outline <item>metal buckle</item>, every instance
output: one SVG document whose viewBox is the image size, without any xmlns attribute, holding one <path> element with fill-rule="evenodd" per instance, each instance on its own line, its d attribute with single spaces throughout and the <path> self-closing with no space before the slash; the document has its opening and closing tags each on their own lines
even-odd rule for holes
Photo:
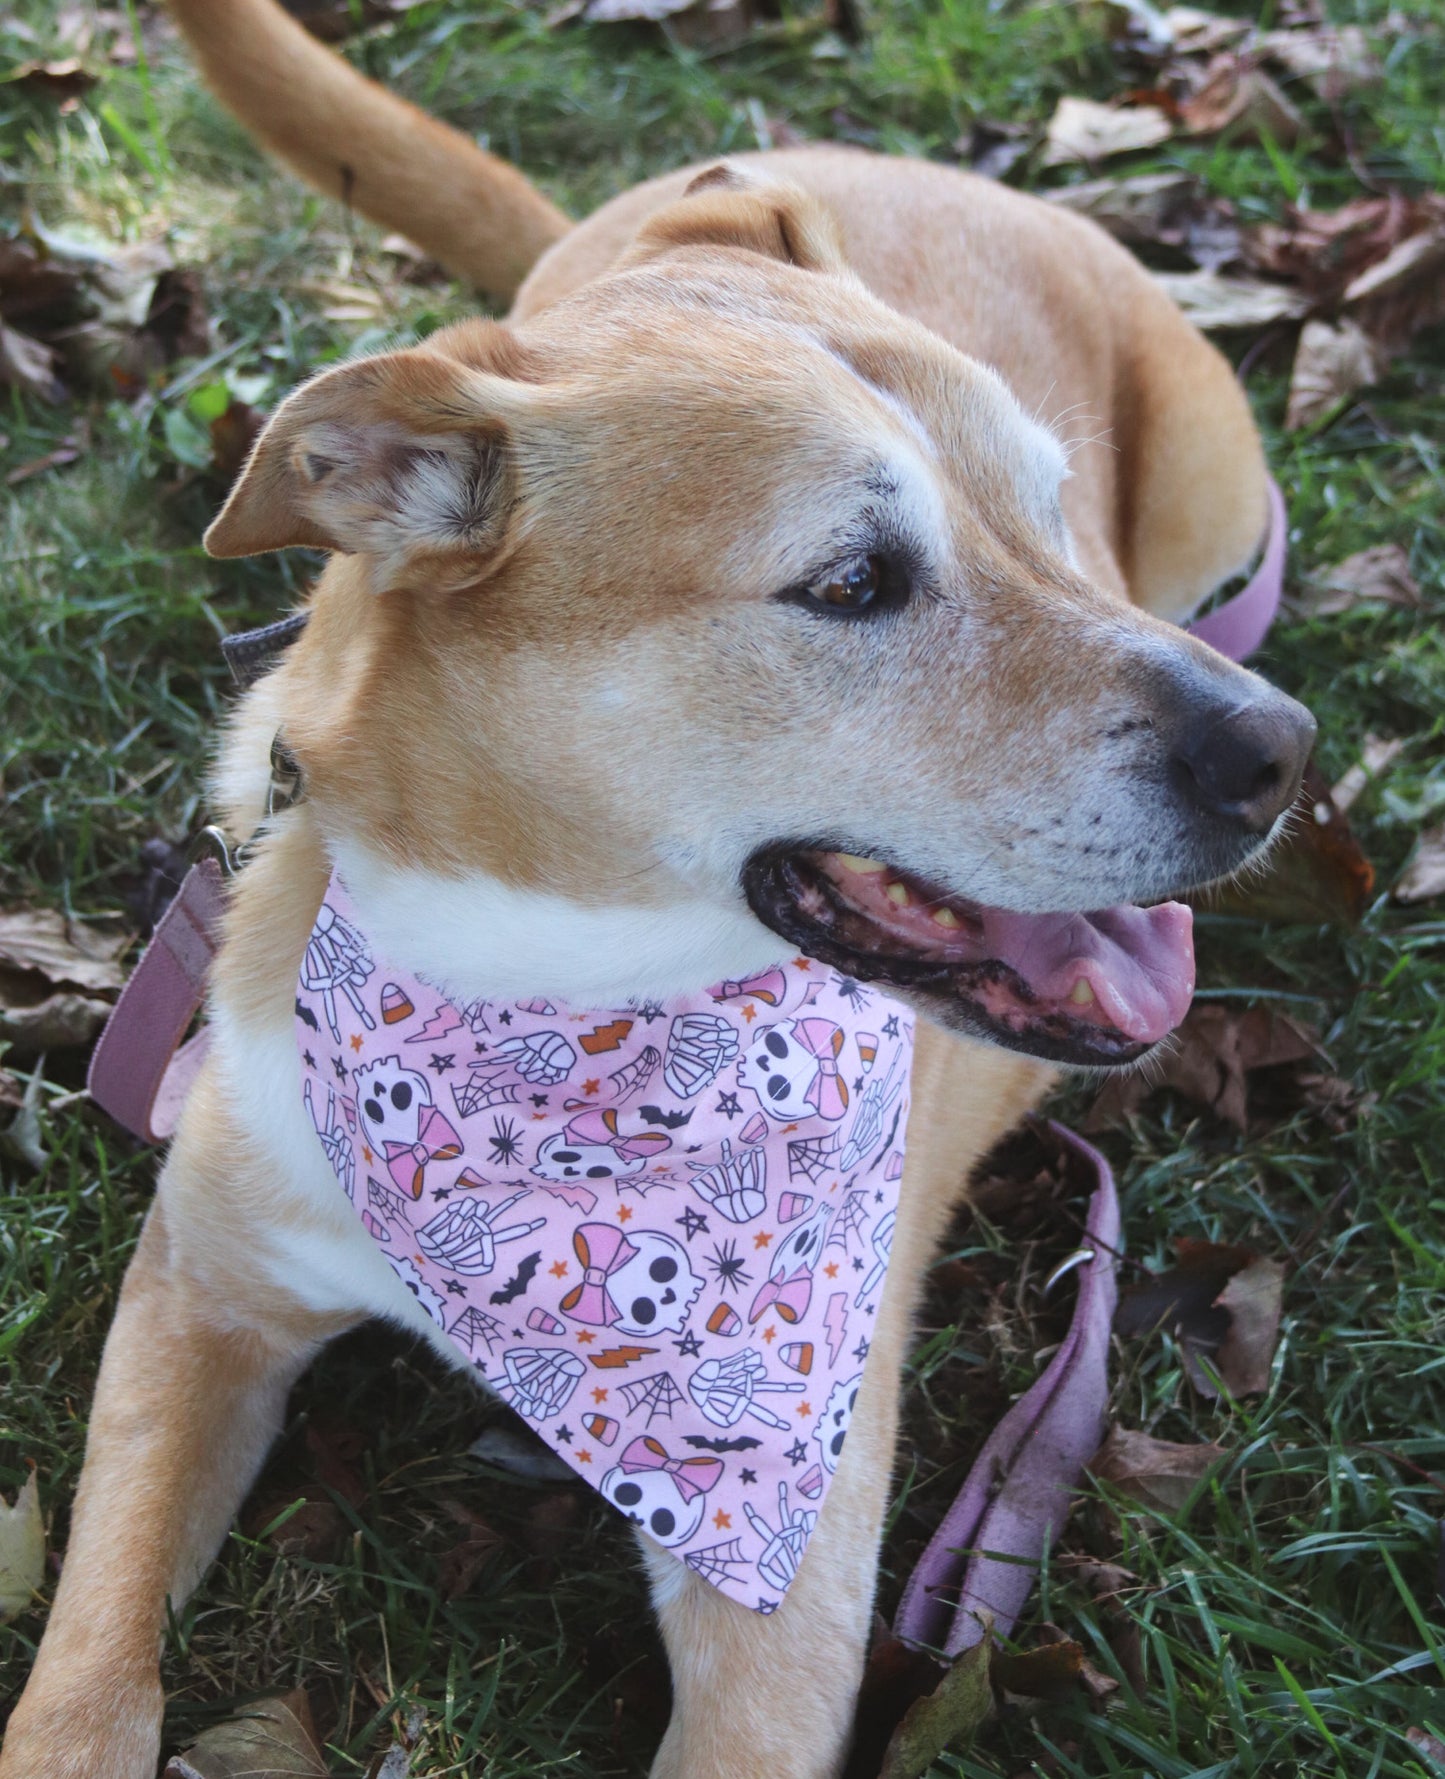
<svg viewBox="0 0 1445 1779">
<path fill-rule="evenodd" d="M 243 862 L 242 849 L 235 848 L 230 836 L 218 824 L 210 824 L 198 831 L 189 844 L 187 851 L 187 865 L 194 865 L 210 857 L 219 862 L 226 876 L 231 877 L 237 875 Z"/>
<path fill-rule="evenodd" d="M 270 754 L 270 779 L 267 792 L 266 817 L 270 819 L 299 801 L 302 791 L 302 777 L 299 765 L 287 746 L 279 729 L 272 739 Z"/>
<path fill-rule="evenodd" d="M 1046 1299 L 1058 1284 L 1071 1272 L 1095 1259 L 1096 1255 L 1094 1248 L 1082 1247 L 1070 1252 L 1052 1271 L 1042 1286 L 1042 1294 Z"/>
</svg>

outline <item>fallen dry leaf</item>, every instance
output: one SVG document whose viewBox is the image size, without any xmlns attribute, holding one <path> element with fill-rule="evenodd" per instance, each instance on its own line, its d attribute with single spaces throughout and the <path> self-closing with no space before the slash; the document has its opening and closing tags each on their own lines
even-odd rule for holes
<svg viewBox="0 0 1445 1779">
<path fill-rule="evenodd" d="M 1124 1494 L 1165 1514 L 1176 1515 L 1183 1511 L 1200 1482 L 1228 1455 L 1223 1448 L 1213 1444 L 1185 1445 L 1156 1440 L 1152 1436 L 1115 1425 L 1088 1467 L 1094 1476 Z"/>
<path fill-rule="evenodd" d="M 259 1700 L 237 1712 L 232 1718 L 204 1732 L 191 1747 L 170 1760 L 161 1779 L 328 1779 L 328 1771 L 305 1691 L 299 1688 L 283 1696 Z"/>
<path fill-rule="evenodd" d="M 1248 1079 L 1252 1072 L 1313 1058 L 1318 1054 L 1314 1034 L 1286 1017 L 1261 1007 L 1238 1013 L 1216 1002 L 1197 1002 L 1176 1032 L 1174 1049 L 1159 1056 L 1150 1079 L 1138 1073 L 1109 1081 L 1092 1104 L 1082 1128 L 1095 1132 L 1138 1110 L 1157 1091 L 1168 1086 L 1241 1130 L 1247 1129 Z"/>
<path fill-rule="evenodd" d="M 7 1622 L 31 1606 L 44 1578 L 45 1564 L 45 1535 L 39 1500 L 37 1479 L 33 1470 L 20 1490 L 12 1506 L 0 1494 L 0 1624 Z"/>
<path fill-rule="evenodd" d="M 1348 810 L 1367 787 L 1382 775 L 1406 745 L 1403 739 L 1385 738 L 1367 734 L 1362 745 L 1361 757 L 1331 789 L 1331 798 L 1336 809 L 1342 813 Z"/>
<path fill-rule="evenodd" d="M 1364 31 L 1357 26 L 1321 25 L 1307 29 L 1263 31 L 1255 41 L 1259 52 L 1308 85 L 1322 99 L 1330 103 L 1361 86 L 1372 84 L 1380 78 L 1382 68 L 1370 49 Z"/>
<path fill-rule="evenodd" d="M 1187 898 L 1198 908 L 1259 919 L 1355 926 L 1363 917 L 1374 889 L 1375 873 L 1342 811 L 1333 802 L 1330 790 L 1313 759 L 1306 768 L 1301 794 L 1291 813 L 1290 822 L 1270 852 L 1264 868 Z"/>
<path fill-rule="evenodd" d="M 1256 1257 L 1231 1278 L 1216 1300 L 1216 1307 L 1228 1313 L 1229 1329 L 1215 1359 L 1219 1378 L 1233 1398 L 1262 1393 L 1268 1389 L 1281 1318 L 1284 1268 L 1278 1261 Z"/>
<path fill-rule="evenodd" d="M 843 1779 L 877 1779 L 885 1749 L 908 1707 L 937 1687 L 940 1667 L 934 1657 L 899 1640 L 881 1616 L 876 1615 L 867 1662 L 857 1696 L 852 1741 Z"/>
<path fill-rule="evenodd" d="M 1410 1726 L 1404 1732 L 1406 1740 L 1424 1756 L 1438 1765 L 1445 1766 L 1445 1743 L 1429 1732 L 1416 1726 Z"/>
<path fill-rule="evenodd" d="M 1328 308 L 1338 304 L 1353 281 L 1368 268 L 1385 259 L 1402 242 L 1445 220 L 1445 201 L 1434 195 L 1409 199 L 1399 192 L 1355 199 L 1332 211 L 1315 211 L 1286 206 L 1280 223 L 1261 223 L 1245 231 L 1243 246 L 1250 263 L 1256 270 L 1300 284 L 1313 303 Z"/>
<path fill-rule="evenodd" d="M 1048 1626 L 1040 1629 L 1056 1633 L 1039 1647 L 1014 1654 L 995 1651 L 990 1667 L 990 1681 L 1005 1693 L 1024 1698 L 1058 1700 L 1073 1693 L 1084 1677 L 1085 1653 L 1080 1645 Z M 1110 1690 L 1116 1689 L 1118 1683 L 1111 1683 Z"/>
<path fill-rule="evenodd" d="M 1078 97 L 1062 97 L 1047 127 L 1043 165 L 1050 166 L 1081 162 L 1091 164 L 1121 154 L 1154 147 L 1168 139 L 1174 127 L 1163 111 L 1154 106 L 1109 106 Z"/>
<path fill-rule="evenodd" d="M 1379 603 L 1416 610 L 1422 604 L 1420 589 L 1410 569 L 1408 555 L 1399 544 L 1387 544 L 1359 552 L 1318 572 L 1296 603 L 1302 615 L 1333 617 L 1361 603 Z"/>
<path fill-rule="evenodd" d="M 1420 329 L 1445 321 L 1445 221 L 1437 218 L 1433 225 L 1403 240 L 1386 257 L 1359 274 L 1345 289 L 1343 299 L 1369 334 L 1385 349 L 1401 350 Z"/>
<path fill-rule="evenodd" d="M 62 60 L 24 62 L 13 69 L 4 78 L 4 84 L 12 84 L 33 95 L 59 101 L 62 114 L 73 110 L 83 95 L 97 84 L 97 77 L 86 69 L 78 58 L 67 58 Z"/>
<path fill-rule="evenodd" d="M 1179 109 L 1183 125 L 1190 135 L 1213 135 L 1228 132 L 1234 142 L 1270 140 L 1288 147 L 1298 140 L 1302 127 L 1301 115 L 1277 85 L 1250 57 L 1227 52 L 1213 60 L 1200 87 L 1181 102 Z"/>
<path fill-rule="evenodd" d="M 64 402 L 67 392 L 56 373 L 57 355 L 53 350 L 38 340 L 0 322 L 0 386 L 12 387 L 36 396 L 52 404 Z"/>
<path fill-rule="evenodd" d="M 1194 324 L 1204 332 L 1262 328 L 1277 322 L 1304 318 L 1310 307 L 1309 299 L 1302 293 L 1284 286 L 1203 270 L 1184 273 L 1155 272 L 1152 276 Z"/>
<path fill-rule="evenodd" d="M 124 980 L 124 972 L 117 960 L 130 941 L 125 933 L 104 933 L 94 927 L 66 917 L 58 911 L 21 908 L 0 913 L 0 962 L 19 970 L 38 971 L 51 983 L 98 991 L 118 991 Z"/>
<path fill-rule="evenodd" d="M 909 1706 L 887 1746 L 878 1779 L 922 1779 L 945 1748 L 957 1754 L 966 1752 L 993 1705 L 990 1678 L 992 1638 L 986 1632 L 982 1640 L 954 1661 L 934 1691 Z"/>
<path fill-rule="evenodd" d="M 1182 172 L 1141 174 L 1123 179 L 1100 179 L 1043 192 L 1046 201 L 1092 218 L 1122 242 L 1133 247 L 1158 245 L 1179 249 L 1201 267 L 1214 271 L 1232 262 L 1239 255 L 1241 238 L 1232 204 L 1207 194 L 1198 180 Z"/>
<path fill-rule="evenodd" d="M 502 1535 L 482 1516 L 463 1503 L 445 1498 L 440 1504 L 451 1519 L 463 1529 L 462 1539 L 438 1558 L 438 1587 L 443 1599 L 449 1601 L 467 1592 L 492 1556 L 504 1545 Z"/>
<path fill-rule="evenodd" d="M 973 121 L 966 135 L 960 137 L 954 144 L 955 153 L 973 170 L 986 177 L 1001 179 L 1028 153 L 1033 133 L 1027 125 L 1015 122 L 980 118 Z"/>
<path fill-rule="evenodd" d="M 1445 893 L 1445 822 L 1441 822 L 1420 834 L 1415 851 L 1392 892 L 1395 899 L 1404 904 L 1430 899 Z"/>
<path fill-rule="evenodd" d="M 1319 320 L 1307 322 L 1301 331 L 1291 375 L 1285 422 L 1287 430 L 1300 430 L 1321 421 L 1352 395 L 1375 384 L 1388 369 L 1388 359 L 1379 346 L 1354 322 L 1347 319 L 1335 325 Z"/>
</svg>

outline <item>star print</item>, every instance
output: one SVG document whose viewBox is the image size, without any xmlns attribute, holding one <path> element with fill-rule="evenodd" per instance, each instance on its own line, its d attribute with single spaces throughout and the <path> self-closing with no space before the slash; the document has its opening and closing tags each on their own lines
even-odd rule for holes
<svg viewBox="0 0 1445 1779">
<path fill-rule="evenodd" d="M 713 1524 L 717 1530 L 731 1529 L 731 1515 L 720 1509 L 713 1515 Z"/>
<path fill-rule="evenodd" d="M 752 1469 L 744 1468 L 739 1473 L 739 1477 L 741 1482 L 746 1485 L 754 1485 L 757 1481 L 756 1473 Z"/>
<path fill-rule="evenodd" d="M 625 1223 L 631 1220 L 633 1213 L 632 1207 L 627 1205 L 619 1205 L 617 1213 L 618 1219 L 620 1223 Z"/>
<path fill-rule="evenodd" d="M 512 1023 L 512 1015 L 510 1010 L 504 1009 L 498 1016 L 499 1023 L 509 1025 Z"/>
<path fill-rule="evenodd" d="M 438 1188 L 433 1190 L 432 1196 L 435 1202 L 446 1202 L 451 1195 L 451 1189 L 442 1188 Z"/>
<path fill-rule="evenodd" d="M 303 1060 L 307 1067 L 314 1070 L 317 1066 L 314 1058 L 309 1051 L 303 1051 Z"/>
<path fill-rule="evenodd" d="M 645 1001 L 636 1010 L 636 1017 L 649 1025 L 657 1019 L 665 1017 L 664 1009 L 656 1001 Z"/>
<path fill-rule="evenodd" d="M 338 1079 L 343 1082 L 347 1081 L 348 1077 L 348 1072 L 343 1060 L 340 1056 L 333 1058 L 333 1069 Z"/>
<path fill-rule="evenodd" d="M 871 1317 L 875 1312 L 875 1305 L 870 1303 L 865 1308 L 865 1314 Z"/>
<path fill-rule="evenodd" d="M 488 1049 L 487 1045 L 479 1041 L 474 1044 L 474 1054 L 478 1055 L 482 1055 L 486 1053 Z"/>
<path fill-rule="evenodd" d="M 862 1093 L 864 1085 L 864 1079 L 861 1075 L 856 1077 L 853 1083 L 853 1088 L 855 1093 Z"/>
<path fill-rule="evenodd" d="M 374 1159 L 373 1153 L 368 1146 L 363 1145 L 362 1154 L 365 1161 L 368 1164 L 372 1163 Z"/>
<path fill-rule="evenodd" d="M 690 1242 L 695 1234 L 709 1233 L 709 1227 L 705 1216 L 689 1206 L 681 1217 L 675 1220 L 678 1225 L 684 1228 L 686 1239 Z"/>
<path fill-rule="evenodd" d="M 607 1388 L 598 1386 L 591 1391 L 593 1402 L 599 1404 L 607 1400 L 609 1393 Z"/>
<path fill-rule="evenodd" d="M 681 1339 L 673 1342 L 676 1349 L 682 1356 L 693 1357 L 698 1356 L 702 1350 L 700 1341 L 694 1332 L 690 1330 L 685 1333 Z"/>
<path fill-rule="evenodd" d="M 731 1119 L 736 1116 L 741 1115 L 741 1108 L 736 1093 L 726 1092 L 721 1091 L 715 1110 Z"/>
<path fill-rule="evenodd" d="M 439 1075 L 455 1067 L 455 1053 L 440 1054 L 432 1053 L 429 1066 Z"/>
<path fill-rule="evenodd" d="M 589 1330 L 579 1331 L 576 1337 L 578 1344 L 588 1345 L 593 1343 L 595 1339 L 595 1334 Z"/>
<path fill-rule="evenodd" d="M 525 1337 L 521 1328 L 514 1326 L 512 1330 L 513 1336 L 519 1339 L 524 1339 Z"/>
<path fill-rule="evenodd" d="M 595 1096 L 600 1090 L 600 1079 L 589 1079 L 583 1083 L 583 1090 L 586 1095 Z"/>
<path fill-rule="evenodd" d="M 590 1464 L 592 1460 L 592 1455 L 589 1450 L 583 1449 L 579 1449 L 576 1455 L 576 1459 L 579 1464 Z"/>
<path fill-rule="evenodd" d="M 766 1249 L 774 1238 L 773 1232 L 762 1231 L 755 1233 L 754 1238 L 755 1249 Z"/>
<path fill-rule="evenodd" d="M 556 1438 L 559 1443 L 571 1444 L 573 1437 L 571 1430 L 564 1425 L 556 1428 Z"/>
<path fill-rule="evenodd" d="M 829 1262 L 824 1268 L 825 1276 L 832 1279 L 837 1277 L 838 1270 L 838 1266 L 836 1262 Z"/>
<path fill-rule="evenodd" d="M 897 1015 L 890 1015 L 883 1025 L 883 1034 L 897 1039 L 900 1035 Z"/>
<path fill-rule="evenodd" d="M 448 1294 L 456 1296 L 466 1296 L 465 1286 L 458 1280 L 449 1278 L 446 1282 L 446 1289 Z"/>
<path fill-rule="evenodd" d="M 541 1093 L 537 1093 L 530 1096 L 531 1102 L 535 1107 L 546 1107 L 549 1102 L 549 1096 Z"/>
<path fill-rule="evenodd" d="M 486 1361 L 480 1357 L 473 1360 L 473 1365 L 478 1372 L 484 1375 L 486 1374 Z"/>
<path fill-rule="evenodd" d="M 793 967 L 801 971 L 806 972 L 810 971 L 811 965 L 809 960 L 803 957 L 799 957 L 793 960 Z"/>
<path fill-rule="evenodd" d="M 770 1345 L 776 1337 L 776 1327 L 771 1325 L 764 1330 L 762 1337 L 766 1343 Z"/>
<path fill-rule="evenodd" d="M 861 1338 L 857 1346 L 852 1351 L 852 1356 L 861 1362 L 867 1358 L 871 1348 L 871 1343 L 865 1338 Z"/>
<path fill-rule="evenodd" d="M 565 1277 L 569 1269 L 569 1264 L 561 1259 L 553 1263 L 549 1269 L 551 1275 L 559 1279 Z"/>
<path fill-rule="evenodd" d="M 363 1038 L 358 1034 L 351 1036 L 349 1041 L 351 1049 L 355 1052 L 360 1052 L 363 1046 Z"/>
<path fill-rule="evenodd" d="M 861 1272 L 865 1269 L 861 1258 L 855 1257 L 852 1261 L 852 1267 L 855 1272 Z"/>
<path fill-rule="evenodd" d="M 805 1401 L 798 1405 L 796 1411 L 800 1418 L 811 1418 L 812 1413 L 811 1404 Z"/>
<path fill-rule="evenodd" d="M 801 1439 L 798 1439 L 783 1453 L 794 1466 L 807 1460 L 808 1452 L 806 1447 Z"/>
<path fill-rule="evenodd" d="M 747 1023 L 751 1024 L 756 1017 L 756 1007 L 751 1003 L 745 1003 L 741 1009 L 742 1015 Z"/>
</svg>

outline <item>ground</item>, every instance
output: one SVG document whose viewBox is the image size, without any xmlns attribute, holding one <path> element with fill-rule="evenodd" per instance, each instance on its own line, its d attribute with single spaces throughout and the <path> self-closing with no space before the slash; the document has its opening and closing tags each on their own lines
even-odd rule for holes
<svg viewBox="0 0 1445 1779">
<path fill-rule="evenodd" d="M 1282 1338 L 1266 1394 L 1210 1404 L 1187 1384 L 1171 1339 L 1133 1342 L 1116 1357 L 1116 1417 L 1166 1440 L 1217 1442 L 1227 1454 L 1184 1516 L 1091 1501 L 1070 1529 L 1069 1549 L 1116 1557 L 1132 1574 L 1113 1616 L 1057 1565 L 1016 1635 L 1027 1646 L 1049 1622 L 1080 1642 L 1118 1691 L 1003 1711 L 937 1775 L 1400 1776 L 1440 1771 L 1406 1730 L 1445 1732 L 1445 1619 L 1437 1567 L 1445 1453 L 1437 1380 L 1444 1363 L 1445 923 L 1440 902 L 1401 906 L 1388 896 L 1423 824 L 1445 808 L 1445 597 L 1439 334 L 1419 336 L 1377 388 L 1312 429 L 1283 433 L 1288 330 L 1253 352 L 1248 385 L 1290 504 L 1295 585 L 1367 546 L 1400 544 L 1424 593 L 1421 609 L 1374 605 L 1278 627 L 1259 664 L 1319 714 L 1325 779 L 1353 765 L 1367 733 L 1403 738 L 1406 750 L 1351 812 L 1380 884 L 1358 928 L 1201 918 L 1202 992 L 1225 1007 L 1287 1011 L 1318 1029 L 1344 1108 L 1284 1095 L 1240 1131 L 1169 1091 L 1102 1139 L 1119 1171 L 1131 1255 L 1160 1267 L 1181 1235 L 1248 1244 L 1286 1265 Z M 202 764 L 229 694 L 217 636 L 278 615 L 306 579 L 307 561 L 210 564 L 197 540 L 218 499 L 203 428 L 218 387 L 263 408 L 318 364 L 428 330 L 474 305 L 445 281 L 406 281 L 376 234 L 272 171 L 199 89 L 175 40 L 143 11 L 140 65 L 114 66 L 69 109 L 21 84 L 0 87 L 0 219 L 112 242 L 159 238 L 199 277 L 211 318 L 210 355 L 56 405 L 2 390 L 0 475 L 66 445 L 75 460 L 16 480 L 0 513 L 1 898 L 93 915 L 125 907 L 147 839 L 180 840 L 202 820 Z M 415 1725 L 414 1774 L 595 1775 L 640 1771 L 667 1708 L 629 1539 L 595 1498 L 485 1470 L 464 1449 L 499 1413 L 385 1330 L 366 1330 L 331 1353 L 296 1393 L 289 1436 L 210 1579 L 167 1634 L 168 1747 L 256 1689 L 308 1685 L 338 1773 L 361 1772 L 399 1724 Z M 978 118 L 1042 124 L 1062 93 L 1114 96 L 1125 86 L 1103 6 L 877 0 L 849 42 L 798 7 L 727 49 L 690 49 L 652 27 L 549 23 L 544 9 L 491 0 L 427 0 L 347 47 L 369 70 L 513 159 L 576 215 L 645 174 L 789 132 L 951 159 Z M 153 1180 L 155 1160 L 70 1099 L 80 1060 L 60 1053 L 43 1065 L 42 1168 L 0 1155 L 0 1491 L 36 1469 L 60 1550 L 99 1350 Z M 995 1192 L 958 1229 L 929 1306 L 885 1567 L 884 1608 L 996 1413 L 1033 1378 L 1062 1313 L 1040 1311 L 1039 1278 L 1071 1242 L 1054 1198 Z M 1370 185 L 1438 190 L 1445 161 L 1435 0 L 1331 0 L 1332 17 L 1376 32 L 1384 78 L 1328 109 L 1298 89 L 1309 127 L 1299 146 L 1172 142 L 1127 170 L 1187 167 L 1251 221 L 1343 203 Z M 74 18 L 38 0 L 23 0 L 0 26 L 0 67 L 63 55 Z M 45 1616 L 42 1603 L 0 1631 L 0 1722 L 20 1687 Z M 1007 176 L 1041 186 L 1079 178 L 1033 156 Z"/>
</svg>

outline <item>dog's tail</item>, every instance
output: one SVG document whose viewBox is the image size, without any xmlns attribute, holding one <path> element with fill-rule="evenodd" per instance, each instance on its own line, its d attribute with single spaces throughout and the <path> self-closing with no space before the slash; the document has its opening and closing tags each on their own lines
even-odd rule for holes
<svg viewBox="0 0 1445 1779">
<path fill-rule="evenodd" d="M 570 228 L 569 220 L 516 169 L 374 83 L 314 39 L 272 0 L 169 0 L 169 7 L 216 96 L 259 141 L 309 183 L 415 242 L 455 274 L 501 300 L 509 299 L 541 254 Z"/>
</svg>

